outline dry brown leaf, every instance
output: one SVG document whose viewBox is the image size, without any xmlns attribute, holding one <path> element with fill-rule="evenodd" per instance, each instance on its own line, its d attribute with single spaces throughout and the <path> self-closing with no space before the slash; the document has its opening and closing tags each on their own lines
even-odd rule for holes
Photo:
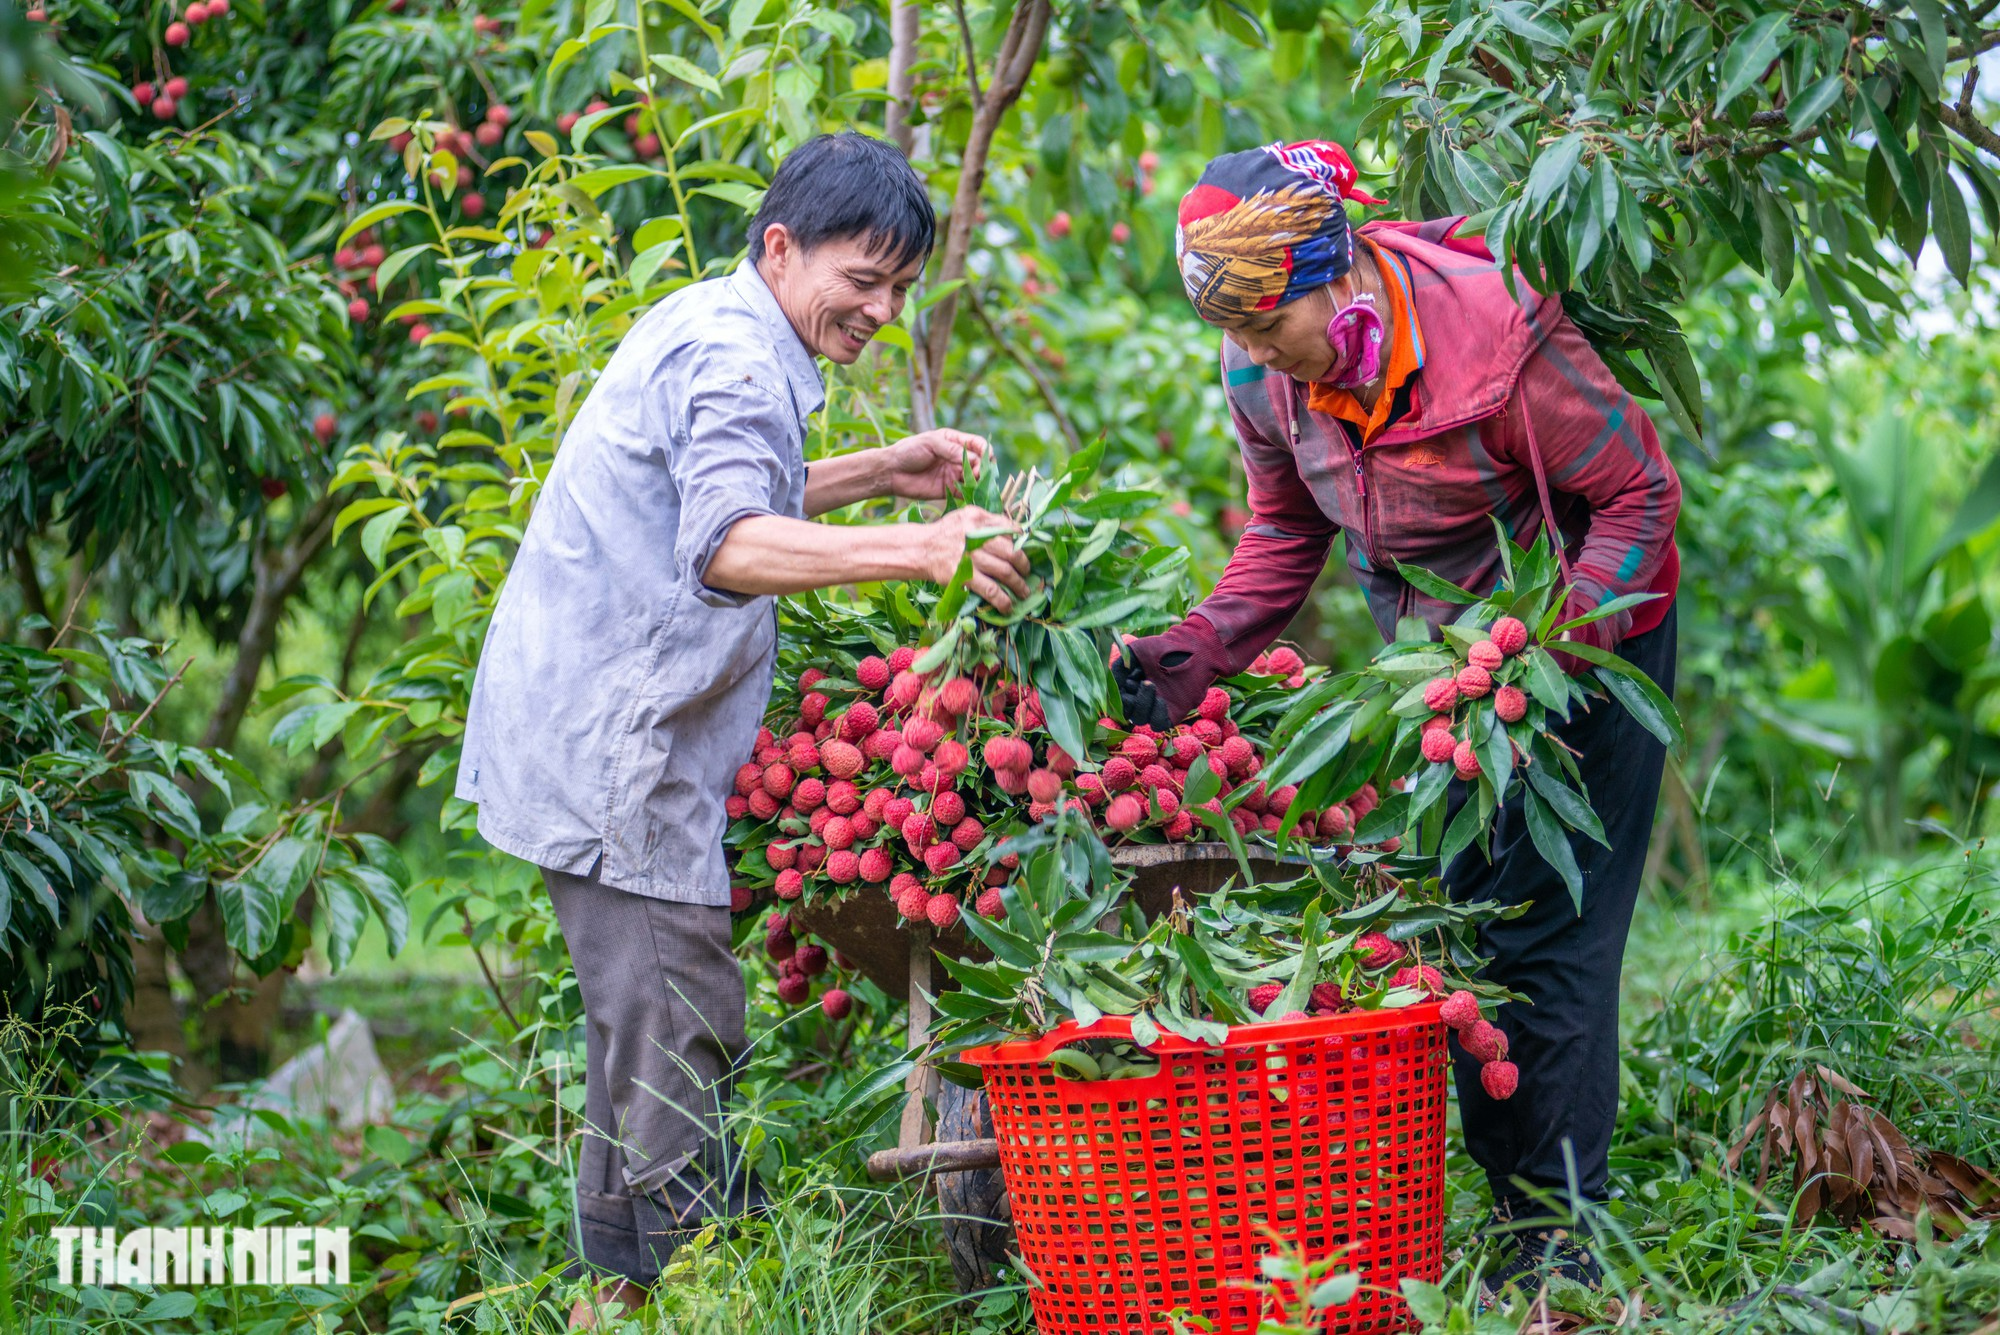
<svg viewBox="0 0 2000 1335">
<path fill-rule="evenodd" d="M 1823 1081 L 1841 1093 L 1864 1100 L 1871 1098 L 1867 1093 L 1824 1065 L 1816 1065 L 1814 1069 Z"/>
</svg>

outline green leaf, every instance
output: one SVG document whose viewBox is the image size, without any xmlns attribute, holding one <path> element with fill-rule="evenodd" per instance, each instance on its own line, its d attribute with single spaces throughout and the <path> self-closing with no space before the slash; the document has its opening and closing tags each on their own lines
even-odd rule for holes
<svg viewBox="0 0 2000 1335">
<path fill-rule="evenodd" d="M 1837 72 L 1809 84 L 1787 103 L 1785 111 L 1789 127 L 1800 132 L 1810 129 L 1841 97 L 1845 90 L 1845 78 Z"/>
<path fill-rule="evenodd" d="M 1465 605 L 1475 604 L 1482 601 L 1481 597 L 1421 567 L 1396 561 L 1396 569 L 1403 579 L 1425 594 L 1440 601 Z"/>
<path fill-rule="evenodd" d="M 249 957 L 262 956 L 275 941 L 280 908 L 277 895 L 267 886 L 245 876 L 225 880 L 216 887 L 228 944 L 240 954 Z"/>
<path fill-rule="evenodd" d="M 1530 784 L 1568 828 L 1580 831 L 1606 848 L 1610 847 L 1599 818 L 1583 795 L 1571 788 L 1545 764 L 1528 764 L 1523 771 Z"/>
<path fill-rule="evenodd" d="M 719 97 L 722 90 L 715 78 L 695 63 L 683 57 L 669 53 L 652 55 L 651 60 L 655 66 L 676 78 Z"/>
<path fill-rule="evenodd" d="M 665 173 L 655 168 L 633 164 L 619 164 L 586 171 L 571 179 L 568 184 L 593 199 L 617 185 L 647 179 L 665 180 Z"/>
<path fill-rule="evenodd" d="M 1537 44 L 1559 48 L 1567 47 L 1569 40 L 1568 34 L 1555 24 L 1537 16 L 1532 8 L 1519 0 L 1498 0 L 1492 11 L 1507 29 Z"/>
<path fill-rule="evenodd" d="M 1933 195 L 1932 221 L 1940 252 L 1950 273 L 1963 286 L 1969 286 L 1969 273 L 1972 260 L 1971 241 L 1971 221 L 1961 188 L 1948 169 L 1940 163 Z"/>
<path fill-rule="evenodd" d="M 1738 31 L 1731 39 L 1720 64 L 1720 84 L 1713 110 L 1717 115 L 1761 77 L 1771 64 L 1780 57 L 1786 28 L 1793 16 L 1790 9 L 1765 13 Z"/>
<path fill-rule="evenodd" d="M 1578 914 L 1582 913 L 1583 882 L 1572 849 L 1554 814 L 1534 789 L 1522 789 L 1523 805 L 1532 841 L 1545 860 L 1560 875 Z"/>
<path fill-rule="evenodd" d="M 389 219 L 408 213 L 420 211 L 420 207 L 414 203 L 402 200 L 392 200 L 374 205 L 355 217 L 340 233 L 336 245 L 343 245 L 354 236 Z"/>
</svg>

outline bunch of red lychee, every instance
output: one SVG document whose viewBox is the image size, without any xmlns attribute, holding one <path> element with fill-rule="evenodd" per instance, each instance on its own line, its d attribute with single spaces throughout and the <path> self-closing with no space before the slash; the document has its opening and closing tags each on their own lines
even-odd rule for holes
<svg viewBox="0 0 2000 1335">
<path fill-rule="evenodd" d="M 1404 963 L 1409 957 L 1408 948 L 1381 932 L 1367 932 L 1358 937 L 1351 948 L 1358 957 L 1365 972 L 1379 975 L 1394 968 L 1387 980 L 1391 987 L 1416 989 L 1432 997 L 1444 994 L 1444 980 L 1439 970 L 1429 965 Z M 1336 983 L 1315 984 L 1307 1009 L 1278 1016 L 1266 1014 L 1284 988 L 1278 983 L 1259 984 L 1248 992 L 1249 1007 L 1255 1015 L 1268 1020 L 1290 1020 L 1336 1015 L 1354 1008 Z"/>
<path fill-rule="evenodd" d="M 1496 676 L 1528 646 L 1528 633 L 1525 624 L 1512 616 L 1499 618 L 1489 630 L 1488 637 L 1473 644 L 1467 652 L 1467 663 L 1454 674 L 1438 677 L 1425 684 L 1423 702 L 1433 715 L 1423 723 L 1420 745 L 1422 759 L 1433 765 L 1450 764 L 1459 779 L 1474 780 L 1483 772 L 1470 730 L 1469 710 L 1461 714 L 1460 705 L 1492 695 L 1492 708 L 1502 723 L 1518 723 L 1527 713 L 1528 699 L 1522 688 L 1510 682 L 1496 684 Z"/>
<path fill-rule="evenodd" d="M 1482 1017 L 1477 999 L 1470 991 L 1458 990 L 1449 995 L 1440 1011 L 1441 1017 L 1455 1034 L 1461 1048 L 1480 1062 L 1480 1083 L 1487 1095 L 1497 1101 L 1512 1097 L 1518 1086 L 1519 1077 L 1517 1065 L 1507 1060 L 1508 1042 L 1504 1031 Z"/>
<path fill-rule="evenodd" d="M 777 990 L 780 1000 L 788 1006 L 802 1006 L 810 996 L 814 979 L 828 974 L 830 969 L 852 970 L 852 963 L 837 952 L 830 953 L 824 946 L 809 940 L 801 941 L 788 913 L 776 910 L 766 919 L 765 953 L 777 968 Z M 822 994 L 820 1002 L 823 1013 L 831 1020 L 843 1019 L 852 1011 L 853 997 L 844 987 L 832 986 Z"/>
</svg>

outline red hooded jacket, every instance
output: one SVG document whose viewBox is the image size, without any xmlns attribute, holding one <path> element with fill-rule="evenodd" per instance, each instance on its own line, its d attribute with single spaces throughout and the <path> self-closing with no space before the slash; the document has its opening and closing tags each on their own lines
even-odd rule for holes
<svg viewBox="0 0 2000 1335">
<path fill-rule="evenodd" d="M 1660 624 L 1677 586 L 1679 564 L 1674 532 L 1682 488 L 1650 421 L 1563 312 L 1559 297 L 1538 295 L 1518 276 L 1515 297 L 1482 240 L 1454 236 L 1461 218 L 1416 223 L 1376 221 L 1358 229 L 1399 265 L 1415 307 L 1423 363 L 1410 382 L 1408 410 L 1366 446 L 1357 446 L 1343 422 L 1306 408 L 1307 386 L 1257 366 L 1227 338 L 1221 355 L 1225 390 L 1247 473 L 1251 518 L 1217 586 L 1174 637 L 1214 674 L 1240 671 L 1282 631 L 1301 608 L 1338 532 L 1347 533 L 1347 557 L 1384 639 L 1393 639 L 1398 617 L 1413 615 L 1441 625 L 1459 610 L 1421 594 L 1397 574 L 1394 561 L 1418 565 L 1481 595 L 1493 590 L 1501 569 L 1492 516 L 1523 546 L 1531 545 L 1545 520 L 1534 460 L 1538 454 L 1551 510 L 1571 565 L 1573 615 L 1623 593 L 1649 591 L 1668 595 L 1596 622 L 1584 634 L 1606 647 Z"/>
</svg>

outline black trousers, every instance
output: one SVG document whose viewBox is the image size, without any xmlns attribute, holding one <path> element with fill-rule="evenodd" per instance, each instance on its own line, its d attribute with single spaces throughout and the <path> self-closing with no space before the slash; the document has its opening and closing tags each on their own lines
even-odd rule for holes
<svg viewBox="0 0 2000 1335">
<path fill-rule="evenodd" d="M 1578 764 L 1611 848 L 1577 833 L 1569 836 L 1583 880 L 1583 910 L 1579 917 L 1557 872 L 1541 857 L 1530 838 L 1519 793 L 1496 812 L 1490 864 L 1478 849 L 1467 849 L 1450 867 L 1445 883 L 1452 899 L 1533 903 L 1523 917 L 1491 923 L 1480 931 L 1480 951 L 1490 959 L 1483 975 L 1530 999 L 1501 1007 L 1495 1023 L 1506 1033 L 1521 1082 L 1510 1100 L 1491 1100 L 1480 1085 L 1478 1064 L 1454 1046 L 1456 1081 L 1468 1150 L 1488 1176 L 1498 1211 L 1517 1220 L 1547 1213 L 1533 1203 L 1532 1190 L 1569 1198 L 1571 1160 L 1581 1199 L 1603 1200 L 1607 1187 L 1609 1146 L 1617 1115 L 1619 1080 L 1619 994 L 1623 955 L 1653 827 L 1666 750 L 1619 702 L 1594 699 L 1588 712 L 1577 709 L 1557 733 L 1580 754 Z M 1659 627 L 1624 641 L 1617 651 L 1672 695 L 1676 664 L 1676 611 L 1670 608 Z M 1464 799 L 1463 785 L 1454 784 L 1453 809 Z"/>
</svg>

